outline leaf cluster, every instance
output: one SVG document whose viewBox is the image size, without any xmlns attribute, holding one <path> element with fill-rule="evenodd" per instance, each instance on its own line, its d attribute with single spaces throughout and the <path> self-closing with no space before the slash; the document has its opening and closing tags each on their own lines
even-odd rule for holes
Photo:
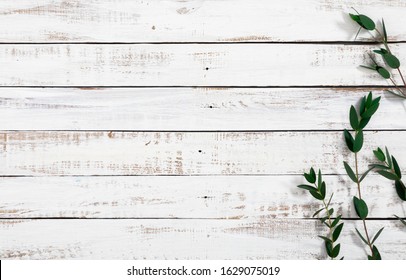
<svg viewBox="0 0 406 280">
<path fill-rule="evenodd" d="M 298 189 L 299 188 L 306 190 L 316 199 L 323 202 L 323 207 L 315 212 L 312 217 L 315 217 L 321 214 L 320 222 L 326 226 L 329 230 L 329 233 L 325 236 L 318 236 L 324 240 L 325 248 L 328 256 L 333 259 L 337 258 L 340 252 L 341 244 L 335 244 L 339 237 L 343 229 L 344 223 L 340 223 L 342 215 L 340 215 L 335 218 L 331 218 L 334 213 L 334 209 L 330 207 L 331 202 L 333 197 L 333 192 L 326 203 L 326 184 L 322 177 L 321 169 L 320 171 L 319 169 L 317 177 L 314 168 L 311 168 L 309 173 L 304 173 L 304 177 L 309 184 L 298 185 Z M 344 257 L 340 258 L 343 259 Z"/>
<path fill-rule="evenodd" d="M 362 241 L 368 245 L 371 251 L 371 255 L 368 255 L 368 259 L 375 260 L 381 259 L 381 256 L 377 248 L 374 243 L 384 229 L 382 228 L 377 232 L 371 241 L 367 230 L 365 221 L 368 216 L 369 212 L 367 204 L 361 197 L 361 183 L 370 171 L 376 167 L 372 167 L 368 170 L 360 177 L 358 173 L 358 164 L 357 153 L 361 151 L 364 139 L 363 134 L 363 130 L 369 122 L 371 118 L 376 112 L 380 105 L 380 97 L 374 99 L 371 91 L 368 96 L 364 96 L 361 100 L 358 110 L 353 106 L 351 106 L 349 114 L 350 125 L 355 132 L 355 138 L 348 130 L 344 130 L 344 136 L 348 149 L 355 154 L 355 160 L 356 168 L 355 172 L 348 163 L 344 161 L 344 167 L 349 178 L 357 185 L 359 197 L 355 196 L 353 198 L 353 203 L 357 216 L 363 221 L 366 238 L 356 228 L 356 231 Z"/>
<path fill-rule="evenodd" d="M 382 18 L 382 24 L 381 31 L 377 28 L 375 23 L 372 19 L 365 15 L 358 13 L 354 8 L 355 14 L 349 13 L 350 18 L 359 25 L 359 29 L 356 36 L 356 38 L 361 30 L 365 30 L 369 32 L 374 31 L 378 34 L 378 38 L 376 38 L 379 43 L 383 44 L 383 47 L 373 50 L 373 54 L 380 55 L 383 64 L 378 62 L 370 52 L 369 56 L 372 63 L 369 65 L 361 65 L 361 67 L 377 72 L 382 78 L 390 80 L 396 88 L 395 91 L 391 90 L 386 90 L 390 93 L 402 98 L 406 98 L 406 91 L 401 89 L 395 82 L 393 74 L 391 74 L 390 70 L 393 69 L 397 70 L 400 75 L 403 82 L 404 89 L 406 89 L 406 82 L 400 69 L 401 64 L 399 60 L 391 51 L 389 45 L 387 32 L 384 20 Z"/>
<path fill-rule="evenodd" d="M 380 175 L 386 178 L 395 182 L 395 188 L 398 195 L 401 200 L 406 201 L 406 187 L 402 181 L 402 177 L 401 170 L 395 157 L 390 154 L 387 147 L 385 147 L 385 154 L 381 148 L 376 148 L 378 149 L 373 151 L 376 159 L 380 161 L 380 164 L 374 164 L 370 166 L 375 168 Z"/>
</svg>

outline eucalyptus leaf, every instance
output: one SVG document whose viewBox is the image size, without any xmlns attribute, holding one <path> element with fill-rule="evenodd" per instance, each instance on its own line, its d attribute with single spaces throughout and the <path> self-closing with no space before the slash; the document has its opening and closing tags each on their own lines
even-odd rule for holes
<svg viewBox="0 0 406 280">
<path fill-rule="evenodd" d="M 377 172 L 384 177 L 390 180 L 396 181 L 400 179 L 396 174 L 383 170 L 378 170 Z"/>
<path fill-rule="evenodd" d="M 358 181 L 357 177 L 352 169 L 348 164 L 348 163 L 344 161 L 343 163 L 348 176 L 349 176 L 352 181 L 356 183 L 358 183 Z"/>
<path fill-rule="evenodd" d="M 400 67 L 400 62 L 397 57 L 389 53 L 387 53 L 382 55 L 383 59 L 384 59 L 388 66 L 394 69 L 396 69 Z"/>
<path fill-rule="evenodd" d="M 385 155 L 381 149 L 379 147 L 378 149 L 373 151 L 374 154 L 377 159 L 382 162 L 385 162 Z"/>
<path fill-rule="evenodd" d="M 393 168 L 395 173 L 398 177 L 400 179 L 402 178 L 402 174 L 401 173 L 400 168 L 395 158 L 392 155 Z"/>
<path fill-rule="evenodd" d="M 361 240 L 367 245 L 368 245 L 368 242 L 362 235 L 358 230 L 359 229 L 355 228 L 356 231 Z"/>
<path fill-rule="evenodd" d="M 385 147 L 385 150 L 387 159 L 388 163 L 387 161 L 389 169 L 392 169 L 392 165 L 393 167 L 392 163 L 391 156 L 389 152 L 387 147 Z"/>
<path fill-rule="evenodd" d="M 340 251 L 340 244 L 336 245 L 333 249 L 331 253 L 331 257 L 334 258 L 335 258 L 339 255 Z"/>
<path fill-rule="evenodd" d="M 323 200 L 325 198 L 317 191 L 310 191 L 310 194 L 315 198 L 319 200 Z"/>
<path fill-rule="evenodd" d="M 313 214 L 312 218 L 313 217 L 314 218 L 316 216 L 325 209 L 323 208 L 318 210 Z"/>
<path fill-rule="evenodd" d="M 363 220 L 365 220 L 368 215 L 368 209 L 367 205 L 364 200 L 358 198 L 354 196 L 353 199 L 353 201 L 357 215 Z"/>
<path fill-rule="evenodd" d="M 348 130 L 344 130 L 344 135 L 347 146 L 350 151 L 354 152 L 354 139 L 353 137 Z"/>
<path fill-rule="evenodd" d="M 327 237 L 318 235 L 320 236 L 317 236 L 322 239 L 328 243 L 332 243 L 334 242 Z"/>
<path fill-rule="evenodd" d="M 359 126 L 359 120 L 358 115 L 354 106 L 351 106 L 350 113 L 350 122 L 351 126 L 354 130 L 358 130 Z"/>
<path fill-rule="evenodd" d="M 322 182 L 319 192 L 323 198 L 324 199 L 326 195 L 326 186 L 325 182 Z"/>
<path fill-rule="evenodd" d="M 304 174 L 305 179 L 310 183 L 313 184 L 316 182 L 316 176 L 315 172 L 313 168 L 311 168 L 309 174 L 305 173 Z"/>
<path fill-rule="evenodd" d="M 372 249 L 373 254 L 372 259 L 375 260 L 380 260 L 382 259 L 380 254 L 376 246 L 374 245 Z"/>
<path fill-rule="evenodd" d="M 317 193 L 317 189 L 315 187 L 308 185 L 303 184 L 299 185 L 296 187 L 310 191 L 316 191 Z"/>
<path fill-rule="evenodd" d="M 383 35 L 384 42 L 387 42 L 388 40 L 387 33 L 385 25 L 384 19 L 382 19 L 382 23 Z"/>
<path fill-rule="evenodd" d="M 382 227 L 375 235 L 372 240 L 371 243 L 372 244 L 375 242 L 380 235 L 384 229 L 384 227 Z"/>
<path fill-rule="evenodd" d="M 362 129 L 361 131 L 357 132 L 355 137 L 353 149 L 354 149 L 353 153 L 357 153 L 362 149 L 364 140 L 363 133 Z"/>
<path fill-rule="evenodd" d="M 359 125 L 359 129 L 361 130 L 364 129 L 369 122 L 371 118 L 362 118 L 360 121 Z"/>
<path fill-rule="evenodd" d="M 388 70 L 387 71 L 384 67 L 378 66 L 377 65 L 376 70 L 384 79 L 389 79 L 391 76 Z"/>
<path fill-rule="evenodd" d="M 398 195 L 401 200 L 406 201 L 406 188 L 404 184 L 401 180 L 397 180 L 396 182 L 395 180 L 395 188 Z"/>
<path fill-rule="evenodd" d="M 379 107 L 379 103 L 373 103 L 375 104 L 370 104 L 372 105 L 368 108 L 366 110 L 361 116 L 363 118 L 369 118 L 373 116 L 378 109 Z"/>
<path fill-rule="evenodd" d="M 344 225 L 343 223 L 342 223 L 338 225 L 334 230 L 332 234 L 332 237 L 333 241 L 336 241 L 339 237 L 341 233 L 342 229 Z"/>
<path fill-rule="evenodd" d="M 338 224 L 341 219 L 342 215 L 340 215 L 336 217 L 332 223 L 331 226 L 333 228 Z"/>
<path fill-rule="evenodd" d="M 402 224 L 406 226 L 406 219 L 403 219 L 399 217 L 396 215 L 394 215 Z"/>
</svg>

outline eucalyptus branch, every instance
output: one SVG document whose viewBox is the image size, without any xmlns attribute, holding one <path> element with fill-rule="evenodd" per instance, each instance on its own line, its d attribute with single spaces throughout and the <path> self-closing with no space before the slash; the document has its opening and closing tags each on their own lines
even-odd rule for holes
<svg viewBox="0 0 406 280">
<path fill-rule="evenodd" d="M 349 14 L 352 20 L 354 20 L 360 27 L 357 33 L 356 38 L 362 29 L 372 32 L 374 31 L 379 35 L 376 37 L 371 34 L 376 41 L 384 47 L 377 50 L 373 50 L 374 53 L 381 55 L 383 61 L 389 69 L 394 69 L 398 71 L 399 76 L 402 81 L 403 85 L 398 85 L 395 81 L 392 74 L 384 67 L 380 65 L 369 55 L 374 65 L 368 66 L 362 66 L 364 67 L 377 72 L 382 78 L 390 80 L 393 83 L 399 94 L 392 91 L 388 90 L 387 91 L 400 97 L 406 98 L 406 92 L 398 88 L 402 88 L 406 89 L 406 81 L 402 72 L 400 68 L 400 62 L 398 58 L 391 52 L 389 45 L 388 39 L 387 32 L 384 20 L 382 18 L 382 32 L 377 28 L 375 22 L 367 16 L 360 14 L 354 9 L 357 14 Z"/>
<path fill-rule="evenodd" d="M 299 188 L 307 190 L 314 198 L 322 202 L 323 207 L 314 213 L 313 217 L 317 216 L 321 213 L 324 213 L 320 219 L 321 223 L 328 227 L 329 230 L 327 236 L 318 236 L 325 241 L 325 248 L 328 256 L 332 259 L 337 258 L 340 252 L 341 245 L 339 244 L 335 245 L 335 243 L 338 239 L 341 233 L 344 224 L 340 223 L 341 215 L 340 215 L 333 219 L 332 216 L 334 212 L 334 208 L 329 207 L 333 196 L 333 192 L 326 203 L 326 184 L 323 180 L 321 170 L 319 170 L 317 178 L 315 171 L 312 167 L 309 173 L 304 173 L 305 180 L 312 185 L 304 184 L 298 186 Z M 343 259 L 344 257 L 340 258 Z"/>
<path fill-rule="evenodd" d="M 390 154 L 387 147 L 385 147 L 385 154 L 381 148 L 376 148 L 378 149 L 373 151 L 376 158 L 381 164 L 374 164 L 370 167 L 374 169 L 382 176 L 390 180 L 395 182 L 395 188 L 398 196 L 402 201 L 406 201 L 406 187 L 402 180 L 401 170 L 395 157 Z M 406 220 L 401 218 L 396 215 L 393 215 L 397 218 L 406 226 Z"/>
<path fill-rule="evenodd" d="M 363 130 L 366 126 L 379 107 L 380 96 L 374 100 L 371 93 L 369 93 L 368 97 L 363 97 L 360 103 L 358 112 L 353 105 L 351 107 L 349 116 L 351 127 L 355 131 L 354 138 L 348 130 L 344 130 L 344 136 L 348 149 L 354 154 L 355 166 L 355 173 L 348 163 L 344 161 L 344 166 L 347 173 L 351 180 L 356 183 L 358 196 L 353 196 L 353 203 L 358 217 L 362 220 L 365 237 L 356 229 L 357 233 L 361 239 L 368 247 L 371 253 L 367 258 L 371 260 L 380 260 L 381 258 L 380 253 L 374 243 L 384 229 L 382 227 L 371 240 L 366 221 L 368 214 L 368 207 L 365 201 L 362 197 L 361 184 L 363 180 L 372 169 L 367 170 L 361 177 L 359 171 L 358 153 L 360 152 L 363 146 L 364 138 Z"/>
</svg>

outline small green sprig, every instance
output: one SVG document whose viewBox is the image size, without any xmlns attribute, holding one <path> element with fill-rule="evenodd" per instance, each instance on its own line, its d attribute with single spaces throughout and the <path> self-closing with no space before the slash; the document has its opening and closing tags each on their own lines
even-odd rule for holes
<svg viewBox="0 0 406 280">
<path fill-rule="evenodd" d="M 376 169 L 379 174 L 384 177 L 390 180 L 395 182 L 395 188 L 398 196 L 402 201 L 406 201 L 406 187 L 401 179 L 402 177 L 401 170 L 395 157 L 390 154 L 388 149 L 389 148 L 385 147 L 385 154 L 381 148 L 376 148 L 378 149 L 373 151 L 376 158 L 381 164 L 375 164 L 371 165 L 371 168 Z M 406 220 L 401 218 L 396 215 L 393 215 L 400 221 L 406 226 Z"/>
<path fill-rule="evenodd" d="M 369 260 L 380 260 L 381 256 L 377 248 L 374 243 L 382 232 L 384 228 L 381 228 L 371 240 L 369 235 L 366 220 L 369 210 L 366 202 L 362 198 L 361 183 L 366 176 L 372 169 L 367 170 L 361 177 L 359 173 L 358 153 L 362 150 L 364 139 L 363 130 L 366 126 L 379 107 L 380 97 L 374 99 L 371 92 L 370 92 L 368 96 L 364 96 L 361 100 L 358 112 L 353 105 L 351 107 L 349 117 L 351 126 L 355 133 L 355 138 L 348 130 L 344 130 L 344 136 L 348 149 L 354 154 L 355 164 L 355 172 L 345 160 L 344 165 L 346 172 L 352 181 L 357 184 L 358 196 L 353 196 L 353 202 L 355 210 L 358 216 L 362 220 L 365 236 L 365 238 L 356 227 L 356 231 L 361 240 L 369 247 L 371 254 L 367 256 Z"/>
<path fill-rule="evenodd" d="M 337 258 L 340 252 L 341 244 L 335 244 L 339 237 L 343 228 L 344 224 L 340 222 L 342 216 L 340 215 L 335 218 L 331 217 L 334 213 L 334 208 L 331 208 L 330 204 L 333 197 L 333 192 L 327 202 L 326 200 L 326 184 L 323 180 L 321 170 L 318 171 L 317 179 L 315 171 L 312 167 L 309 173 L 304 173 L 304 177 L 309 184 L 298 185 L 298 189 L 299 188 L 306 190 L 316 199 L 322 202 L 323 207 L 315 212 L 312 217 L 315 217 L 322 213 L 322 218 L 319 220 L 330 230 L 326 236 L 318 236 L 324 240 L 325 248 L 328 256 L 332 259 Z M 340 258 L 343 259 L 344 257 Z"/>
<path fill-rule="evenodd" d="M 401 64 L 399 60 L 391 51 L 389 45 L 387 32 L 384 20 L 382 18 L 382 25 L 381 30 L 378 29 L 374 21 L 366 15 L 360 14 L 354 9 L 357 14 L 348 13 L 349 15 L 353 21 L 354 21 L 360 26 L 358 31 L 356 37 L 357 38 L 360 31 L 363 29 L 369 32 L 378 43 L 384 45 L 377 50 L 373 50 L 373 53 L 380 55 L 383 61 L 387 67 L 380 65 L 370 52 L 370 54 L 368 54 L 373 64 L 369 65 L 361 65 L 361 67 L 375 71 L 383 78 L 388 80 L 392 83 L 395 88 L 394 90 L 385 90 L 388 92 L 402 98 L 406 98 L 406 81 L 404 77 L 400 68 Z M 393 76 L 388 69 L 393 69 L 397 71 L 404 85 L 398 85 L 395 80 Z M 370 32 L 375 32 L 377 36 L 375 36 Z"/>
<path fill-rule="evenodd" d="M 382 164 L 374 164 L 370 166 L 375 168 L 380 175 L 386 178 L 395 182 L 396 191 L 398 195 L 401 200 L 406 201 L 406 188 L 404 184 L 401 179 L 402 179 L 402 175 L 397 161 L 395 157 L 391 155 L 385 146 L 385 153 L 379 148 L 373 151 L 375 156 Z"/>
</svg>

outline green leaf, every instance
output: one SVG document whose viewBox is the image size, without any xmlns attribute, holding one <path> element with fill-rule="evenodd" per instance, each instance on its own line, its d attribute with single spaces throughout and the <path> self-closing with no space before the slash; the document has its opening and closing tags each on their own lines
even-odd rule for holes
<svg viewBox="0 0 406 280">
<path fill-rule="evenodd" d="M 406 226 L 406 220 L 401 218 L 396 215 L 394 216 L 400 221 L 401 221 L 402 224 Z"/>
<path fill-rule="evenodd" d="M 358 180 L 354 172 L 350 166 L 349 166 L 347 162 L 343 161 L 345 169 L 347 173 L 347 174 L 353 182 L 358 183 Z"/>
<path fill-rule="evenodd" d="M 332 193 L 327 204 L 326 208 L 328 208 L 331 202 L 332 198 L 334 194 L 335 193 Z"/>
<path fill-rule="evenodd" d="M 332 234 L 332 238 L 334 242 L 335 241 L 339 238 L 341 232 L 344 225 L 342 222 L 341 224 L 337 226 L 334 230 Z"/>
<path fill-rule="evenodd" d="M 319 191 L 320 193 L 323 198 L 324 199 L 326 195 L 326 186 L 325 182 L 322 182 L 321 187 Z"/>
<path fill-rule="evenodd" d="M 372 245 L 377 239 L 380 235 L 384 229 L 384 227 L 382 227 L 375 235 L 371 242 Z"/>
<path fill-rule="evenodd" d="M 338 224 L 341 219 L 342 215 L 338 215 L 340 216 L 336 217 L 332 223 L 331 227 L 333 228 Z"/>
<path fill-rule="evenodd" d="M 378 109 L 379 107 L 379 102 L 372 104 L 371 106 L 367 108 L 365 112 L 360 116 L 363 118 L 369 118 L 373 116 Z"/>
<path fill-rule="evenodd" d="M 311 168 L 309 174 L 305 173 L 304 174 L 305 179 L 310 183 L 313 184 L 316 182 L 316 177 L 315 172 L 313 168 Z"/>
<path fill-rule="evenodd" d="M 389 72 L 384 67 L 378 66 L 377 65 L 376 70 L 384 79 L 389 79 L 391 76 Z"/>
<path fill-rule="evenodd" d="M 374 166 L 373 166 L 369 168 L 361 177 L 359 181 L 360 182 L 362 182 L 369 172 L 375 168 Z"/>
<path fill-rule="evenodd" d="M 382 162 L 385 162 L 385 155 L 381 149 L 379 147 L 378 149 L 373 151 L 374 154 L 377 159 Z"/>
<path fill-rule="evenodd" d="M 360 114 L 364 113 L 364 112 L 366 108 L 366 97 L 364 96 L 361 100 L 360 102 L 359 111 Z"/>
<path fill-rule="evenodd" d="M 323 183 L 322 178 L 321 170 L 319 168 L 318 177 L 318 189 L 319 191 L 322 185 L 322 181 Z"/>
<path fill-rule="evenodd" d="M 320 236 L 317 236 L 322 239 L 326 242 L 328 243 L 332 243 L 334 242 L 327 237 L 318 235 Z"/>
<path fill-rule="evenodd" d="M 389 169 L 392 169 L 392 162 L 390 154 L 387 147 L 385 147 L 386 156 L 388 161 L 388 165 Z"/>
<path fill-rule="evenodd" d="M 325 241 L 325 245 L 326 251 L 329 257 L 333 258 L 332 253 L 333 249 L 332 242 Z"/>
<path fill-rule="evenodd" d="M 360 19 L 358 15 L 356 15 L 349 13 L 349 15 L 351 18 L 352 19 L 356 22 L 360 24 Z"/>
<path fill-rule="evenodd" d="M 383 170 L 378 170 L 377 172 L 384 177 L 390 180 L 395 180 L 393 181 L 399 180 L 398 176 L 397 175 L 387 171 Z"/>
<path fill-rule="evenodd" d="M 400 180 L 402 177 L 401 172 L 398 164 L 395 158 L 392 156 L 393 167 L 395 172 L 395 173 L 399 178 Z"/>
<path fill-rule="evenodd" d="M 369 165 L 373 168 L 385 169 L 385 170 L 390 168 L 384 165 L 376 164 L 374 164 Z"/>
<path fill-rule="evenodd" d="M 375 23 L 370 18 L 366 16 L 361 14 L 360 16 L 359 14 L 359 20 L 361 24 L 362 27 L 370 31 L 373 31 L 375 28 Z"/>
<path fill-rule="evenodd" d="M 322 223 L 324 223 L 328 218 L 328 216 L 326 216 L 320 219 L 321 224 Z M 328 226 L 327 223 L 326 225 Z"/>
<path fill-rule="evenodd" d="M 340 244 L 339 244 L 335 246 L 332 251 L 331 256 L 333 258 L 335 258 L 339 255 L 340 251 Z"/>
<path fill-rule="evenodd" d="M 384 19 L 382 19 L 382 23 L 383 33 L 384 39 L 383 37 L 385 43 L 386 41 L 387 43 L 388 38 L 387 40 L 387 33 L 384 21 Z"/>
<path fill-rule="evenodd" d="M 315 198 L 319 200 L 323 200 L 324 198 L 319 192 L 315 191 L 310 191 L 310 194 Z"/>
<path fill-rule="evenodd" d="M 381 55 L 388 54 L 388 51 L 386 49 L 382 49 L 382 48 L 378 50 L 373 50 L 373 52 Z"/>
<path fill-rule="evenodd" d="M 380 254 L 376 246 L 373 246 L 372 250 L 373 254 L 372 256 L 372 260 L 380 260 L 382 259 Z"/>
<path fill-rule="evenodd" d="M 357 153 L 362 149 L 363 145 L 364 138 L 363 136 L 363 132 L 362 130 L 357 133 L 356 133 L 353 149 L 354 149 L 354 153 Z"/>
<path fill-rule="evenodd" d="M 318 215 L 318 214 L 324 210 L 324 208 L 317 210 L 313 215 L 312 217 L 314 217 Z"/>
<path fill-rule="evenodd" d="M 353 199 L 353 201 L 357 215 L 363 220 L 368 216 L 368 209 L 367 205 L 364 200 L 358 198 L 354 196 Z"/>
<path fill-rule="evenodd" d="M 334 209 L 332 208 L 328 210 L 328 213 L 330 217 L 334 212 Z"/>
<path fill-rule="evenodd" d="M 368 242 L 367 241 L 358 230 L 359 229 L 355 228 L 356 231 L 361 240 L 367 245 L 368 245 Z"/>
<path fill-rule="evenodd" d="M 376 67 L 374 66 L 372 66 L 360 65 L 360 67 L 375 71 L 377 71 Z"/>
<path fill-rule="evenodd" d="M 310 191 L 314 191 L 317 192 L 317 189 L 315 187 L 308 185 L 303 184 L 299 185 L 296 187 Z"/>
<path fill-rule="evenodd" d="M 366 100 L 366 108 L 370 107 L 372 105 L 372 101 L 373 95 L 372 97 L 372 92 L 369 92 L 369 93 Z"/>
<path fill-rule="evenodd" d="M 359 120 L 358 115 L 354 106 L 351 106 L 350 113 L 350 122 L 351 126 L 354 130 L 358 130 L 359 126 Z"/>
<path fill-rule="evenodd" d="M 364 129 L 369 122 L 371 118 L 362 118 L 360 121 L 359 126 L 359 130 L 360 130 Z"/>
<path fill-rule="evenodd" d="M 345 129 L 344 131 L 344 135 L 347 146 L 350 151 L 354 152 L 354 139 L 348 130 Z"/>
<path fill-rule="evenodd" d="M 389 67 L 396 69 L 400 67 L 400 62 L 397 57 L 389 53 L 381 55 Z"/>
<path fill-rule="evenodd" d="M 406 188 L 404 184 L 401 180 L 397 180 L 395 183 L 395 188 L 398 195 L 401 200 L 406 201 Z"/>
</svg>

